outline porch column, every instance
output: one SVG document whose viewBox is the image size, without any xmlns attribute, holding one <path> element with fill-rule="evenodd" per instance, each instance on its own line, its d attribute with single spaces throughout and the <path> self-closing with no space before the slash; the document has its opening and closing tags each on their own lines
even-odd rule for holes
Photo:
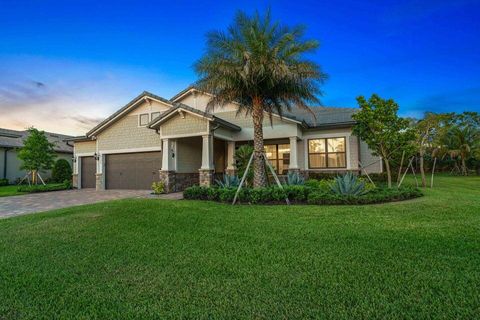
<svg viewBox="0 0 480 320">
<path fill-rule="evenodd" d="M 103 172 L 104 162 L 104 158 L 105 158 L 103 154 L 97 154 L 96 157 L 96 175 L 95 173 L 96 179 L 96 190 L 105 190 L 104 177 Z"/>
<path fill-rule="evenodd" d="M 235 152 L 235 142 L 233 141 L 228 141 L 227 144 L 227 164 L 226 173 L 229 175 L 236 175 L 236 168 L 234 156 Z"/>
<path fill-rule="evenodd" d="M 199 171 L 199 181 L 200 185 L 205 186 L 209 186 L 212 184 L 214 167 L 213 160 L 213 136 L 209 134 L 210 135 L 202 135 L 202 165 Z"/>
<path fill-rule="evenodd" d="M 72 159 L 73 163 L 72 182 L 72 184 L 73 188 L 77 188 L 79 187 L 78 178 L 79 174 L 78 176 L 79 170 L 78 171 L 79 161 L 79 156 L 78 158 L 75 154 Z"/>
<path fill-rule="evenodd" d="M 297 142 L 297 137 L 290 137 L 290 157 L 289 172 L 299 172 L 298 160 L 297 151 L 298 153 Z"/>
<path fill-rule="evenodd" d="M 176 184 L 174 155 L 172 151 L 175 142 L 170 139 L 162 139 L 162 167 L 159 173 L 159 180 L 165 184 L 165 192 L 169 193 L 176 191 Z"/>
</svg>

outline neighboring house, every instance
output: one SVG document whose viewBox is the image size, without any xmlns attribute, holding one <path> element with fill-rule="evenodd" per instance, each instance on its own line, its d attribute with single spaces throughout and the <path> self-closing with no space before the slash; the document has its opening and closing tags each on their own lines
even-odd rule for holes
<svg viewBox="0 0 480 320">
<path fill-rule="evenodd" d="M 87 133 L 86 136 L 74 138 L 74 185 L 79 188 L 116 189 L 149 189 L 153 181 L 164 181 L 168 191 L 178 191 L 194 184 L 210 185 L 216 175 L 235 172 L 234 151 L 240 145 L 253 141 L 253 126 L 251 116 L 237 115 L 237 106 L 232 104 L 206 112 L 206 106 L 211 96 L 189 87 L 168 100 L 147 92 L 141 94 Z M 264 122 L 264 134 L 266 154 L 279 174 L 295 171 L 307 175 L 311 172 L 359 171 L 359 161 L 371 172 L 382 172 L 382 165 L 378 158 L 372 155 L 366 144 L 350 133 L 354 122 L 350 116 L 358 109 L 313 107 L 314 117 L 308 112 L 297 110 L 280 117 L 274 114 L 271 125 L 267 113 Z"/>
<path fill-rule="evenodd" d="M 21 169 L 22 161 L 16 156 L 19 148 L 23 147 L 23 143 L 28 135 L 28 131 L 19 131 L 0 128 L 0 178 L 7 178 L 10 183 L 15 183 L 18 179 L 22 179 L 26 175 L 26 171 Z M 68 144 L 65 140 L 72 137 L 54 133 L 45 132 L 48 140 L 56 145 L 54 148 L 57 155 L 57 159 L 62 158 L 68 160 L 71 165 L 72 163 L 72 159 L 73 149 L 72 144 Z M 40 172 L 43 179 L 50 177 L 51 170 Z"/>
</svg>

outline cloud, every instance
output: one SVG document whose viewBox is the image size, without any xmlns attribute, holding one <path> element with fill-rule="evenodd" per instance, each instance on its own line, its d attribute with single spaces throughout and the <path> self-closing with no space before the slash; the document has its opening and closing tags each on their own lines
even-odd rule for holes
<svg viewBox="0 0 480 320">
<path fill-rule="evenodd" d="M 54 60 L 28 56 L 30 57 L 0 57 L 0 123 L 0 127 L 15 129 L 22 129 L 32 126 L 48 131 L 76 135 L 82 135 L 102 120 L 124 105 L 134 97 L 144 90 L 150 90 L 160 95 L 168 97 L 179 90 L 182 86 L 175 86 L 175 82 L 164 78 L 159 74 L 136 68 L 121 67 L 102 64 L 63 60 Z"/>
</svg>

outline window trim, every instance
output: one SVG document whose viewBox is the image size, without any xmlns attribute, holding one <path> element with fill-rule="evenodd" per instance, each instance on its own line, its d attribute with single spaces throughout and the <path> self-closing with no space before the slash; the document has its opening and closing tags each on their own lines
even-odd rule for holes
<svg viewBox="0 0 480 320">
<path fill-rule="evenodd" d="M 276 167 L 274 167 L 275 172 L 280 175 L 284 174 L 279 172 L 280 160 L 282 161 L 285 160 L 284 158 L 280 159 L 279 156 L 279 145 L 288 145 L 288 143 L 275 143 L 277 144 L 271 143 L 266 143 L 265 145 L 264 143 L 264 148 L 267 146 L 275 146 L 276 148 L 276 158 L 274 159 L 268 159 L 268 157 L 267 156 L 267 160 L 275 161 L 276 163 Z M 288 151 L 289 157 L 288 159 L 289 161 L 288 167 L 290 167 L 290 155 L 291 151 L 289 146 L 289 153 Z M 288 172 L 289 168 L 285 169 L 284 170 Z"/>
<path fill-rule="evenodd" d="M 144 127 L 148 125 L 150 117 L 150 114 L 148 113 L 143 113 L 138 115 L 138 126 L 140 127 Z M 147 122 L 146 124 L 142 124 L 141 121 L 142 116 L 146 116 L 145 115 L 147 116 Z"/>
<path fill-rule="evenodd" d="M 308 139 L 307 142 L 307 148 L 308 168 L 311 169 L 346 169 L 348 164 L 347 163 L 347 144 L 346 146 L 347 141 L 346 136 L 339 136 L 335 137 L 325 137 Z M 328 139 L 343 139 L 344 141 L 344 145 L 345 151 L 341 152 L 329 152 L 328 149 Z M 344 160 L 345 166 L 339 167 L 329 167 L 328 162 L 328 155 L 331 154 L 343 154 L 344 156 Z M 310 152 L 310 141 L 312 140 L 324 140 L 325 146 L 325 152 Z M 310 161 L 310 155 L 325 155 L 325 167 L 312 167 Z"/>
</svg>

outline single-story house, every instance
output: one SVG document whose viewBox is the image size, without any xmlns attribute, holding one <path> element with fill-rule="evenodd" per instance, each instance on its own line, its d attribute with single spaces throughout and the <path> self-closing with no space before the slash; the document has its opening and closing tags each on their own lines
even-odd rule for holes
<svg viewBox="0 0 480 320">
<path fill-rule="evenodd" d="M 21 169 L 22 161 L 17 156 L 18 149 L 24 146 L 23 144 L 28 135 L 28 131 L 19 131 L 0 128 L 0 178 L 4 178 L 8 179 L 10 183 L 14 183 L 20 179 L 24 178 L 26 174 L 25 170 Z M 57 155 L 57 159 L 62 158 L 67 160 L 72 165 L 73 145 L 65 140 L 73 137 L 55 133 L 45 132 L 47 139 L 55 145 L 54 149 Z M 48 178 L 51 174 L 51 170 L 41 172 L 42 179 Z"/>
<path fill-rule="evenodd" d="M 242 144 L 251 143 L 253 139 L 253 125 L 251 117 L 237 113 L 237 107 L 234 103 L 207 111 L 206 107 L 211 95 L 190 87 L 167 99 L 145 91 L 81 137 L 73 138 L 74 148 L 74 186 L 79 188 L 116 189 L 149 189 L 154 181 L 164 181 L 168 191 L 179 191 L 194 184 L 211 185 L 216 176 L 235 173 L 234 151 Z M 315 116 L 306 111 L 294 110 L 282 116 L 274 115 L 271 124 L 269 117 L 265 116 L 263 131 L 266 155 L 278 174 L 285 174 L 289 171 L 297 171 L 305 175 L 315 172 L 330 172 L 359 171 L 360 161 L 368 172 L 382 172 L 382 163 L 370 151 L 365 143 L 352 134 L 353 120 L 351 116 L 357 109 L 349 108 L 311 107 Z"/>
</svg>

